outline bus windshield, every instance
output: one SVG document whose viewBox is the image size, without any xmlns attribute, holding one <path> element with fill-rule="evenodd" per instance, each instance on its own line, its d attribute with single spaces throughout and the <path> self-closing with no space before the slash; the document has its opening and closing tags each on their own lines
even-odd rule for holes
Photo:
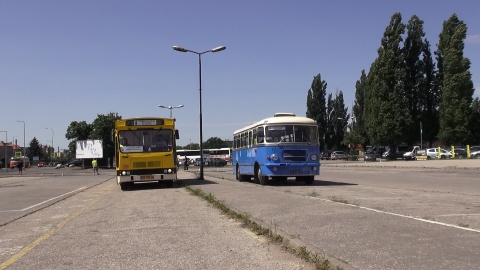
<svg viewBox="0 0 480 270">
<path fill-rule="evenodd" d="M 120 151 L 124 153 L 133 152 L 168 152 L 172 151 L 172 142 L 173 134 L 172 130 L 166 129 L 164 130 L 160 129 L 140 129 L 138 130 L 123 130 L 119 131 L 119 139 Z"/>
<path fill-rule="evenodd" d="M 258 131 L 261 143 L 263 139 L 263 132 L 265 136 L 265 142 L 269 143 L 292 142 L 297 142 L 318 143 L 318 134 L 316 126 L 296 125 L 272 125 L 270 126 L 266 126 L 264 131 L 260 127 Z"/>
</svg>

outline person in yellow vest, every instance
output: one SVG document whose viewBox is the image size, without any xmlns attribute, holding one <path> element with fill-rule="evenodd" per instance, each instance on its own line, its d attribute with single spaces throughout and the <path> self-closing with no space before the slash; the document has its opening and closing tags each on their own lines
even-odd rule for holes
<svg viewBox="0 0 480 270">
<path fill-rule="evenodd" d="M 92 162 L 92 166 L 94 175 L 97 174 L 97 175 L 99 174 L 98 169 L 98 163 L 96 159 L 93 159 Z"/>
</svg>

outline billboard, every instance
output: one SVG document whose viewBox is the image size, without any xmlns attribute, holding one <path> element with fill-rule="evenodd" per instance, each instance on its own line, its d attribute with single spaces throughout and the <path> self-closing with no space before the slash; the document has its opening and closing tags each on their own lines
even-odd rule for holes
<svg viewBox="0 0 480 270">
<path fill-rule="evenodd" d="M 76 141 L 76 158 L 78 159 L 91 158 L 103 158 L 103 147 L 102 140 L 80 140 Z"/>
</svg>

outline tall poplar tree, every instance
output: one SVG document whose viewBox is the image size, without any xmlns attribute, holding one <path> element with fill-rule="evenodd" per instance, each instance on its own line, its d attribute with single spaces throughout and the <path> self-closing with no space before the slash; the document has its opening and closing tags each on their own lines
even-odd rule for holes
<svg viewBox="0 0 480 270">
<path fill-rule="evenodd" d="M 321 149 L 325 149 L 325 140 L 323 139 L 325 136 L 327 123 L 326 120 L 326 93 L 327 83 L 321 79 L 321 75 L 319 74 L 314 77 L 314 78 L 311 84 L 311 87 L 308 92 L 307 97 L 307 106 L 306 117 L 313 119 L 317 122 L 319 133 L 319 137 L 321 140 Z"/>
<path fill-rule="evenodd" d="M 442 97 L 440 103 L 440 124 L 439 137 L 442 142 L 447 145 L 468 143 L 466 138 L 471 138 L 470 125 L 470 121 L 472 114 L 472 104 L 474 89 L 470 71 L 470 59 L 463 57 L 464 41 L 466 37 L 467 27 L 463 21 L 459 20 L 456 14 L 453 14 L 448 20 L 443 23 L 443 27 L 439 40 L 437 56 L 442 61 L 438 61 L 442 77 L 441 85 Z"/>
<path fill-rule="evenodd" d="M 367 87 L 365 93 L 365 125 L 366 131 L 373 144 L 378 145 L 387 145 L 392 149 L 396 149 L 396 146 L 403 142 L 406 130 L 412 123 L 405 90 L 406 70 L 404 58 L 400 45 L 403 41 L 402 36 L 405 30 L 405 26 L 401 21 L 402 18 L 400 13 L 395 13 L 392 17 L 389 25 L 385 30 L 378 53 L 378 56 L 372 65 L 367 78 Z"/>
<path fill-rule="evenodd" d="M 362 70 L 360 78 L 356 83 L 355 89 L 355 97 L 354 104 L 352 110 L 352 123 L 350 127 L 350 132 L 346 135 L 345 142 L 348 144 L 355 144 L 353 145 L 362 144 L 364 149 L 366 151 L 366 145 L 370 143 L 365 129 L 364 111 L 365 103 L 365 93 L 367 85 L 367 76 L 364 69 Z"/>
<path fill-rule="evenodd" d="M 345 105 L 343 93 L 342 91 L 337 91 L 334 98 L 333 103 L 333 116 L 334 130 L 333 145 L 335 149 L 344 149 L 347 147 L 343 143 L 346 131 L 349 118 L 348 109 Z"/>
<path fill-rule="evenodd" d="M 407 130 L 405 136 L 405 142 L 412 144 L 418 141 L 420 137 L 419 127 L 420 121 L 419 94 L 421 81 L 424 76 L 423 63 L 420 57 L 424 48 L 422 39 L 425 35 L 423 28 L 423 21 L 419 19 L 416 15 L 413 15 L 406 26 L 407 32 L 403 49 L 405 59 L 406 71 L 405 91 L 408 102 L 408 108 L 410 112 L 411 118 L 413 124 L 407 127 Z"/>
<path fill-rule="evenodd" d="M 420 122 L 422 126 L 422 140 L 428 143 L 428 147 L 432 147 L 437 138 L 439 127 L 439 103 L 441 95 L 437 80 L 438 76 L 433 59 L 430 47 L 430 44 L 426 38 L 422 50 L 422 65 L 424 77 L 420 79 L 419 90 Z"/>
</svg>

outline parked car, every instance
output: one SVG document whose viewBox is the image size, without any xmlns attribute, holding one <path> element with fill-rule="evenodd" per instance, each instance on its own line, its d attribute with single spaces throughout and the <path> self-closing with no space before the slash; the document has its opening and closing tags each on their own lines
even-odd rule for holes
<svg viewBox="0 0 480 270">
<path fill-rule="evenodd" d="M 376 161 L 377 155 L 378 154 L 374 151 L 367 151 L 364 155 L 364 161 Z M 387 153 L 388 155 L 388 152 Z"/>
<path fill-rule="evenodd" d="M 81 167 L 83 163 L 81 159 L 74 159 L 76 160 L 72 160 L 69 164 L 68 162 L 68 167 L 72 167 L 76 166 Z"/>
<path fill-rule="evenodd" d="M 470 153 L 470 158 L 473 158 L 480 159 L 480 150 L 476 151 Z"/>
<path fill-rule="evenodd" d="M 415 160 L 416 158 L 416 152 L 421 148 L 418 146 L 412 146 L 414 147 L 410 147 L 403 155 L 403 159 L 406 160 Z"/>
<path fill-rule="evenodd" d="M 332 160 L 336 160 L 345 159 L 345 161 L 348 157 L 347 153 L 343 151 L 333 151 L 331 154 L 331 158 Z"/>
<path fill-rule="evenodd" d="M 210 158 L 208 161 L 210 166 L 218 167 L 222 167 L 226 165 L 227 163 L 226 161 L 220 158 Z"/>
<path fill-rule="evenodd" d="M 454 148 L 455 158 L 465 158 L 467 157 L 467 153 L 466 149 L 462 148 Z"/>
<path fill-rule="evenodd" d="M 427 154 L 427 159 L 438 159 L 439 157 L 439 155 L 438 148 L 428 148 L 427 150 L 426 148 Z M 452 156 L 450 152 L 444 149 L 440 149 L 440 159 L 447 159 L 452 157 L 450 156 Z"/>
<path fill-rule="evenodd" d="M 331 152 L 329 151 L 325 151 L 321 153 L 320 156 L 321 160 L 327 160 L 331 159 Z"/>
<path fill-rule="evenodd" d="M 37 167 L 45 167 L 45 163 L 43 162 L 39 162 L 37 165 Z"/>
</svg>

